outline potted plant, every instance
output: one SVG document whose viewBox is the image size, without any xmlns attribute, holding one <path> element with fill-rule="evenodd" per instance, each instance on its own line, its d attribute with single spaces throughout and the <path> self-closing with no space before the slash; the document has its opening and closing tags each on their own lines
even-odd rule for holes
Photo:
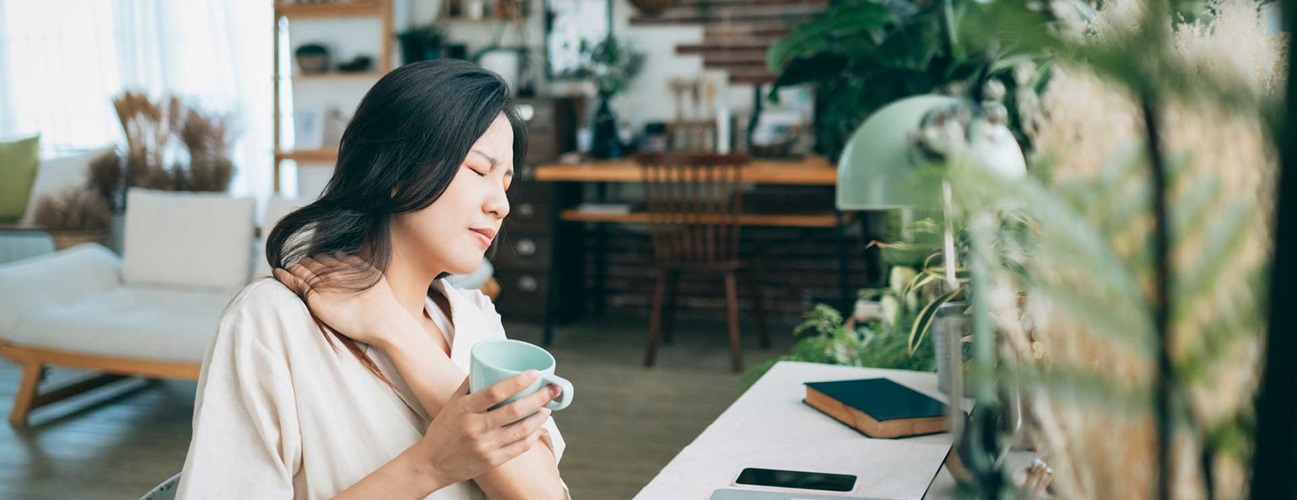
<svg viewBox="0 0 1297 500">
<path fill-rule="evenodd" d="M 34 211 L 33 220 L 35 225 L 49 233 L 53 239 L 56 251 L 89 242 L 93 242 L 107 245 L 112 213 L 106 200 L 93 191 L 79 188 L 69 190 L 44 196 L 38 201 Z"/>
<path fill-rule="evenodd" d="M 976 28 L 979 17 L 972 15 L 985 8 L 974 2 L 962 2 L 946 11 L 947 3 L 869 0 L 838 2 L 810 23 L 803 24 L 768 48 L 766 66 L 776 77 L 769 96 L 776 100 L 781 87 L 809 84 L 816 85 L 814 132 L 817 152 L 836 160 L 850 135 L 869 114 L 898 99 L 956 87 L 967 88 L 984 75 L 1003 83 L 1009 92 L 1004 101 L 1010 113 L 1009 126 L 1025 152 L 1031 146 L 1024 131 L 1038 113 L 1036 96 L 1049 76 L 1044 52 L 1035 47 L 1001 43 L 993 56 L 987 56 L 987 40 L 964 33 Z"/>
<path fill-rule="evenodd" d="M 403 64 L 433 59 L 441 57 L 441 49 L 445 35 L 444 28 L 434 23 L 413 26 L 397 34 L 396 37 L 401 48 L 402 60 Z"/>
<path fill-rule="evenodd" d="M 609 106 L 609 100 L 629 87 L 630 83 L 642 68 L 644 61 L 644 54 L 633 50 L 613 37 L 609 37 L 592 47 L 582 45 L 582 57 L 585 63 L 575 72 L 574 76 L 590 81 L 594 87 L 599 101 L 593 122 L 591 154 L 597 158 L 610 158 L 622 156 L 622 146 L 617 130 L 617 118 Z"/>
</svg>

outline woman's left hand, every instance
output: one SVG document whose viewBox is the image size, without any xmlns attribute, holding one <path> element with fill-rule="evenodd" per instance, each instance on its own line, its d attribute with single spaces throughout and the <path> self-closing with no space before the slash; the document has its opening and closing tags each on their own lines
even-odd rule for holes
<svg viewBox="0 0 1297 500">
<path fill-rule="evenodd" d="M 344 256 L 338 258 L 322 255 L 314 258 L 307 257 L 285 270 L 278 268 L 273 270 L 274 277 L 302 298 L 314 315 L 335 331 L 356 341 L 378 346 L 386 345 L 391 340 L 385 336 L 403 329 L 389 326 L 393 321 L 410 320 L 410 315 L 402 309 L 385 277 L 366 262 L 356 257 Z M 370 288 L 358 292 L 339 285 L 344 281 L 372 279 L 372 273 L 378 273 L 378 281 Z"/>
</svg>

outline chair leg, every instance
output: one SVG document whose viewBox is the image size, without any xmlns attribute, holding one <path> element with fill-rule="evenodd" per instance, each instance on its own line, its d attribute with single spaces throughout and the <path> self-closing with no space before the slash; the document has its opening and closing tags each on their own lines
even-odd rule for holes
<svg viewBox="0 0 1297 500">
<path fill-rule="evenodd" d="M 679 286 L 681 275 L 680 271 L 672 271 L 667 274 L 667 291 L 664 322 L 663 327 L 663 343 L 669 345 L 673 343 L 673 335 L 676 318 L 676 313 L 677 299 L 679 292 Z"/>
<path fill-rule="evenodd" d="M 650 323 L 650 327 L 647 342 L 645 364 L 646 367 L 653 367 L 655 363 L 659 339 L 660 339 L 662 326 L 662 313 L 666 291 L 667 281 L 667 274 L 659 271 L 655 286 Z"/>
<path fill-rule="evenodd" d="M 45 373 L 46 369 L 40 362 L 28 361 L 23 364 L 23 376 L 16 394 L 9 420 L 10 426 L 19 427 L 26 425 L 28 416 L 36 400 L 38 387 Z"/>
<path fill-rule="evenodd" d="M 770 349 L 772 345 L 771 338 L 767 327 L 766 314 L 764 306 L 764 296 L 760 286 L 759 276 L 755 269 L 750 269 L 746 271 L 746 276 L 750 290 L 751 297 L 758 324 L 758 331 L 761 341 L 761 347 L 764 349 Z"/>
<path fill-rule="evenodd" d="M 739 322 L 737 288 L 737 280 L 735 271 L 726 272 L 725 278 L 729 333 L 730 348 L 732 357 L 734 372 L 740 372 L 743 370 L 743 361 L 741 352 Z"/>
</svg>

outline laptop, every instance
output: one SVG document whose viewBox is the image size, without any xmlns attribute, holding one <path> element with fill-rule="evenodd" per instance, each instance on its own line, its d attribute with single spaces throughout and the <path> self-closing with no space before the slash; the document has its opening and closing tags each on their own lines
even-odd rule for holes
<svg viewBox="0 0 1297 500">
<path fill-rule="evenodd" d="M 787 492 L 781 492 L 758 490 L 749 490 L 729 488 L 722 488 L 714 491 L 708 500 L 841 500 L 845 498 L 856 498 L 862 500 L 882 500 L 868 498 L 821 495 L 813 493 Z"/>
</svg>

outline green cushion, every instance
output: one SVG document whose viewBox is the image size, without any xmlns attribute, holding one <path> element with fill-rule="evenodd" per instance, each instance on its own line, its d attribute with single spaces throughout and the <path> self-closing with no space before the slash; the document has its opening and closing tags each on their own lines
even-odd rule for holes
<svg viewBox="0 0 1297 500">
<path fill-rule="evenodd" d="M 39 166 L 39 135 L 13 141 L 0 141 L 0 221 L 8 221 L 20 219 L 24 215 Z"/>
</svg>

